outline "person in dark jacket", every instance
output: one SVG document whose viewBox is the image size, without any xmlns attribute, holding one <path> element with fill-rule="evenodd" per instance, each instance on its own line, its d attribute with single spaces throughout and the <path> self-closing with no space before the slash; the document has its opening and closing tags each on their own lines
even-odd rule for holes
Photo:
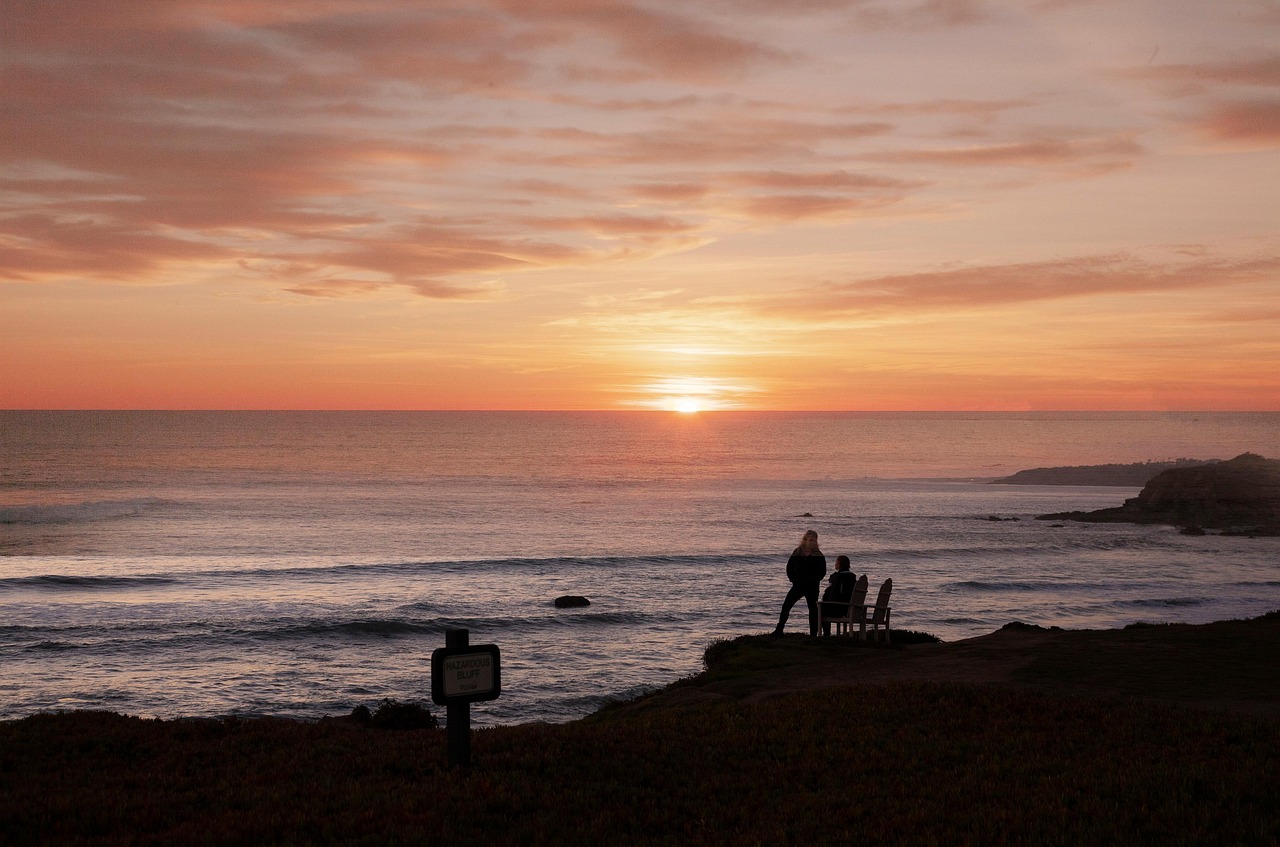
<svg viewBox="0 0 1280 847">
<path fill-rule="evenodd" d="M 821 582 L 826 573 L 826 560 L 818 545 L 817 531 L 809 530 L 804 535 L 800 544 L 791 555 L 788 561 L 786 571 L 791 587 L 784 600 L 778 624 L 773 634 L 776 638 L 782 635 L 792 607 L 801 597 L 805 598 L 808 607 L 810 636 L 816 636 L 818 631 L 817 618 L 817 604 Z"/>
<path fill-rule="evenodd" d="M 828 581 L 828 586 L 824 591 L 820 602 L 823 615 L 822 630 L 824 636 L 830 635 L 831 624 L 825 617 L 846 617 L 857 579 L 857 575 L 850 570 L 850 561 L 847 556 L 841 555 L 836 558 L 835 569 Z"/>
</svg>

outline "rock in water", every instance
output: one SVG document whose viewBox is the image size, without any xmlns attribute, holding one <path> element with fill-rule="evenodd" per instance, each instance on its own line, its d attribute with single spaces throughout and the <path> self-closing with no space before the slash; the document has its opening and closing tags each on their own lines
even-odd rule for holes
<svg viewBox="0 0 1280 847">
<path fill-rule="evenodd" d="M 590 605 L 590 601 L 585 596 L 571 595 L 565 595 L 555 598 L 554 603 L 555 607 L 560 608 L 584 607 Z"/>
<path fill-rule="evenodd" d="M 1280 461 L 1248 453 L 1225 462 L 1166 470 L 1149 481 L 1137 497 L 1126 500 L 1123 506 L 1091 512 L 1073 512 L 1039 516 L 1044 520 L 1071 520 L 1091 522 L 1132 522 L 1218 529 L 1245 529 L 1265 534 L 1280 534 Z"/>
</svg>

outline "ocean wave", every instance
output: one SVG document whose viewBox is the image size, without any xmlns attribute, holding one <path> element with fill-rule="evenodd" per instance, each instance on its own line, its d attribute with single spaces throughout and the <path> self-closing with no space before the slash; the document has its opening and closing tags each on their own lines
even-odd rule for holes
<svg viewBox="0 0 1280 847">
<path fill-rule="evenodd" d="M 323 635 L 391 636 L 425 634 L 432 634 L 442 632 L 444 628 L 434 623 L 413 623 L 408 621 L 389 619 L 368 619 L 336 622 L 315 622 L 281 627 L 262 631 L 256 634 L 284 637 Z"/>
<path fill-rule="evenodd" d="M 33 576 L 0 578 L 0 590 L 40 589 L 87 590 L 101 590 L 140 587 L 150 587 L 173 584 L 177 582 L 175 578 L 167 576 L 97 576 L 46 574 Z"/>
<path fill-rule="evenodd" d="M 1208 598 L 1176 597 L 1174 598 L 1158 598 L 1119 600 L 1113 601 L 1110 605 L 1121 608 L 1165 608 L 1188 607 L 1203 605 L 1209 602 Z"/>
<path fill-rule="evenodd" d="M 239 580 L 296 578 L 307 579 L 329 576 L 400 575 L 413 573 L 512 569 L 522 572 L 530 571 L 550 573 L 573 567 L 596 568 L 631 568 L 696 566 L 714 570 L 725 565 L 774 561 L 778 556 L 712 554 L 688 556 L 616 556 L 470 559 L 425 561 L 413 560 L 373 563 L 326 564 L 289 567 L 223 568 L 186 572 L 182 576 L 193 580 L 215 578 Z"/>
<path fill-rule="evenodd" d="M 1073 593 L 1107 589 L 1115 587 L 1105 584 L 1068 583 L 1057 581 L 1018 580 L 1002 581 L 968 580 L 944 584 L 943 589 L 983 592 L 1059 592 Z"/>
<path fill-rule="evenodd" d="M 387 638 L 443 635 L 448 629 L 466 629 L 475 633 L 486 633 L 483 637 L 496 637 L 499 633 L 520 632 L 562 628 L 625 627 L 651 626 L 687 620 L 686 616 L 669 612 L 632 612 L 610 611 L 587 612 L 559 610 L 553 614 L 534 616 L 417 619 L 381 618 L 342 620 L 282 621 L 278 626 L 265 622 L 256 628 L 233 631 L 230 635 L 271 640 L 280 639 L 287 640 L 334 636 L 339 637 L 372 637 Z"/>
<path fill-rule="evenodd" d="M 1158 535 L 1094 535 L 1082 533 L 1051 537 L 1016 535 L 999 536 L 991 539 L 989 543 L 965 544 L 949 544 L 941 543 L 921 549 L 905 549 L 885 548 L 858 555 L 858 559 L 892 562 L 983 559 L 995 556 L 1003 558 L 1018 557 L 1041 559 L 1052 557 L 1067 557 L 1082 554 L 1134 551 L 1146 552 L 1170 549 L 1176 536 Z"/>
<path fill-rule="evenodd" d="M 78 649 L 80 645 L 71 644 L 66 642 L 54 641 L 43 641 L 27 646 L 25 649 L 32 651 L 61 651 Z"/>
<path fill-rule="evenodd" d="M 162 499 L 151 497 L 116 500 L 84 501 L 79 503 L 30 505 L 0 507 L 0 524 L 23 525 L 48 525 L 69 524 L 102 521 L 135 516 L 164 503 Z"/>
</svg>

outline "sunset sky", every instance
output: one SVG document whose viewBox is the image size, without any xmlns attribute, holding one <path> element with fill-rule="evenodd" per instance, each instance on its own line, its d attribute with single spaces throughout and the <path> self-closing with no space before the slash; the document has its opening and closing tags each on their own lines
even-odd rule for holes
<svg viewBox="0 0 1280 847">
<path fill-rule="evenodd" d="M 353 0 L 0 0 L 0 406 L 8 408 L 779 409 L 883 410 L 1280 409 L 1280 1 L 1268 0 Z"/>
</svg>

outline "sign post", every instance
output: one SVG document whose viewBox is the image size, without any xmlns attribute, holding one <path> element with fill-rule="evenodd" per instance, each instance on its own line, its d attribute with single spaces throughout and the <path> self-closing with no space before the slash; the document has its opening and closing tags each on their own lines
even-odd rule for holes
<svg viewBox="0 0 1280 847">
<path fill-rule="evenodd" d="M 470 703 L 495 699 L 501 694 L 500 667 L 500 651 L 496 645 L 470 645 L 468 629 L 447 629 L 446 634 L 446 646 L 432 651 L 432 698 L 435 703 L 446 707 L 448 763 L 452 767 L 470 767 Z"/>
</svg>

